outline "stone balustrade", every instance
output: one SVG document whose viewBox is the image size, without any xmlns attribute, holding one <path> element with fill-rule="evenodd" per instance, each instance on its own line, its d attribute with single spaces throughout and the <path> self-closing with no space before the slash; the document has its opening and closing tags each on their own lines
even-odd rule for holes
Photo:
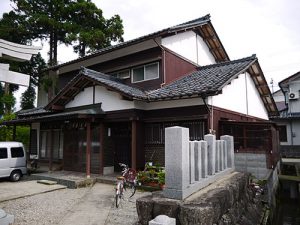
<svg viewBox="0 0 300 225">
<path fill-rule="evenodd" d="M 216 140 L 216 136 L 211 134 L 205 135 L 204 140 L 198 141 L 189 141 L 189 129 L 181 127 L 170 127 L 165 129 L 165 163 L 166 177 L 164 193 L 165 197 L 176 199 L 183 199 L 221 178 L 225 175 L 231 173 L 234 169 L 234 146 L 233 137 L 227 135 L 221 136 L 220 140 Z"/>
</svg>

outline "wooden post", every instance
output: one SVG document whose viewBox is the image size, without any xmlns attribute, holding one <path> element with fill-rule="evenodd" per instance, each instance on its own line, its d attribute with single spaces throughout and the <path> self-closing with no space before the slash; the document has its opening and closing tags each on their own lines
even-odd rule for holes
<svg viewBox="0 0 300 225">
<path fill-rule="evenodd" d="M 131 144 L 131 168 L 135 169 L 136 171 L 136 159 L 137 143 L 137 133 L 136 135 L 137 127 L 136 120 L 133 120 L 132 123 L 132 127 Z"/>
<path fill-rule="evenodd" d="M 49 140 L 52 142 L 50 142 L 50 146 L 49 161 L 49 169 L 50 173 L 52 171 L 53 161 L 53 154 L 54 140 L 53 129 L 51 129 L 50 134 Z"/>
<path fill-rule="evenodd" d="M 99 158 L 100 169 L 99 173 L 102 174 L 103 174 L 104 164 L 104 125 L 101 121 L 100 125 L 99 130 L 100 128 L 100 143 Z"/>
<path fill-rule="evenodd" d="M 90 178 L 91 161 L 91 123 L 89 122 L 87 122 L 87 128 L 86 126 L 87 132 L 86 149 L 86 174 L 87 178 Z"/>
</svg>

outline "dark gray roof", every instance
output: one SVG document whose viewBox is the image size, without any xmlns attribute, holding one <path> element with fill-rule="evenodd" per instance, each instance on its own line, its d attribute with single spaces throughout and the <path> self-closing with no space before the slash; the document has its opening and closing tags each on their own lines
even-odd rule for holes
<svg viewBox="0 0 300 225">
<path fill-rule="evenodd" d="M 81 68 L 83 69 L 79 72 L 83 75 L 103 84 L 123 93 L 124 94 L 135 99 L 147 99 L 145 92 L 135 87 L 134 87 L 124 84 L 122 80 L 110 75 L 109 75 L 99 72 L 85 68 Z"/>
<path fill-rule="evenodd" d="M 210 21 L 210 16 L 208 13 L 207 15 L 178 25 L 163 29 L 159 31 L 155 32 L 124 42 L 101 49 L 90 54 L 86 56 L 73 60 L 69 61 L 65 63 L 47 68 L 46 70 L 54 69 L 62 66 L 86 59 L 108 52 L 121 48 L 137 43 L 150 39 L 152 39 L 161 36 L 161 35 L 170 33 L 186 29 L 189 29 L 206 23 Z"/>
<path fill-rule="evenodd" d="M 148 92 L 148 99 L 153 101 L 163 99 L 183 97 L 187 97 L 195 95 L 214 95 L 221 91 L 223 87 L 227 84 L 238 75 L 244 71 L 247 70 L 250 65 L 257 60 L 256 56 L 254 54 L 253 56 L 237 60 L 219 63 L 201 67 L 196 71 L 169 84 L 159 89 L 152 91 Z"/>
<path fill-rule="evenodd" d="M 48 110 L 43 109 L 45 108 L 43 107 L 36 107 L 36 108 L 24 110 L 21 110 L 15 113 L 19 116 L 35 115 L 42 114 L 47 114 L 52 112 Z"/>
</svg>

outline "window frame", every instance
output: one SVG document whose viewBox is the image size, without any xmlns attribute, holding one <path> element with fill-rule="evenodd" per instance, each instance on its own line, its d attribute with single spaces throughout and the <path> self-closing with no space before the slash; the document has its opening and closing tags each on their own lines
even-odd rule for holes
<svg viewBox="0 0 300 225">
<path fill-rule="evenodd" d="M 152 80 L 158 79 L 160 75 L 159 66 L 159 62 L 155 62 L 147 64 L 146 64 L 135 67 L 134 66 L 131 70 L 131 83 L 136 83 Z M 152 65 L 157 65 L 157 76 L 154 78 L 146 79 L 146 68 L 147 66 L 151 66 Z M 135 81 L 134 82 L 134 77 L 133 70 L 137 69 L 141 69 L 139 68 L 143 68 L 144 73 L 143 74 L 143 78 L 144 78 L 143 80 Z"/>
<path fill-rule="evenodd" d="M 0 149 L 7 149 L 6 150 L 6 158 L 0 158 L 0 160 L 3 160 L 8 159 L 8 148 L 2 147 Z M 2 151 L 3 150 L 1 150 L 1 151 Z"/>
</svg>

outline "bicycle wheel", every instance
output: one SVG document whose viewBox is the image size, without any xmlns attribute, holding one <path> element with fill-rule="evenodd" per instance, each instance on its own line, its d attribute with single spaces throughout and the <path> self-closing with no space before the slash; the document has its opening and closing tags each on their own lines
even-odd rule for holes
<svg viewBox="0 0 300 225">
<path fill-rule="evenodd" d="M 115 198 L 115 204 L 117 208 L 119 207 L 122 195 L 122 185 L 119 181 L 117 184 Z"/>
<path fill-rule="evenodd" d="M 134 183 L 130 183 L 128 186 L 127 192 L 128 190 L 129 194 L 129 198 L 130 198 L 135 194 L 136 190 L 136 185 Z"/>
<path fill-rule="evenodd" d="M 118 208 L 120 204 L 121 199 L 121 195 L 120 194 L 116 194 L 115 197 L 115 202 L 116 208 Z"/>
</svg>

